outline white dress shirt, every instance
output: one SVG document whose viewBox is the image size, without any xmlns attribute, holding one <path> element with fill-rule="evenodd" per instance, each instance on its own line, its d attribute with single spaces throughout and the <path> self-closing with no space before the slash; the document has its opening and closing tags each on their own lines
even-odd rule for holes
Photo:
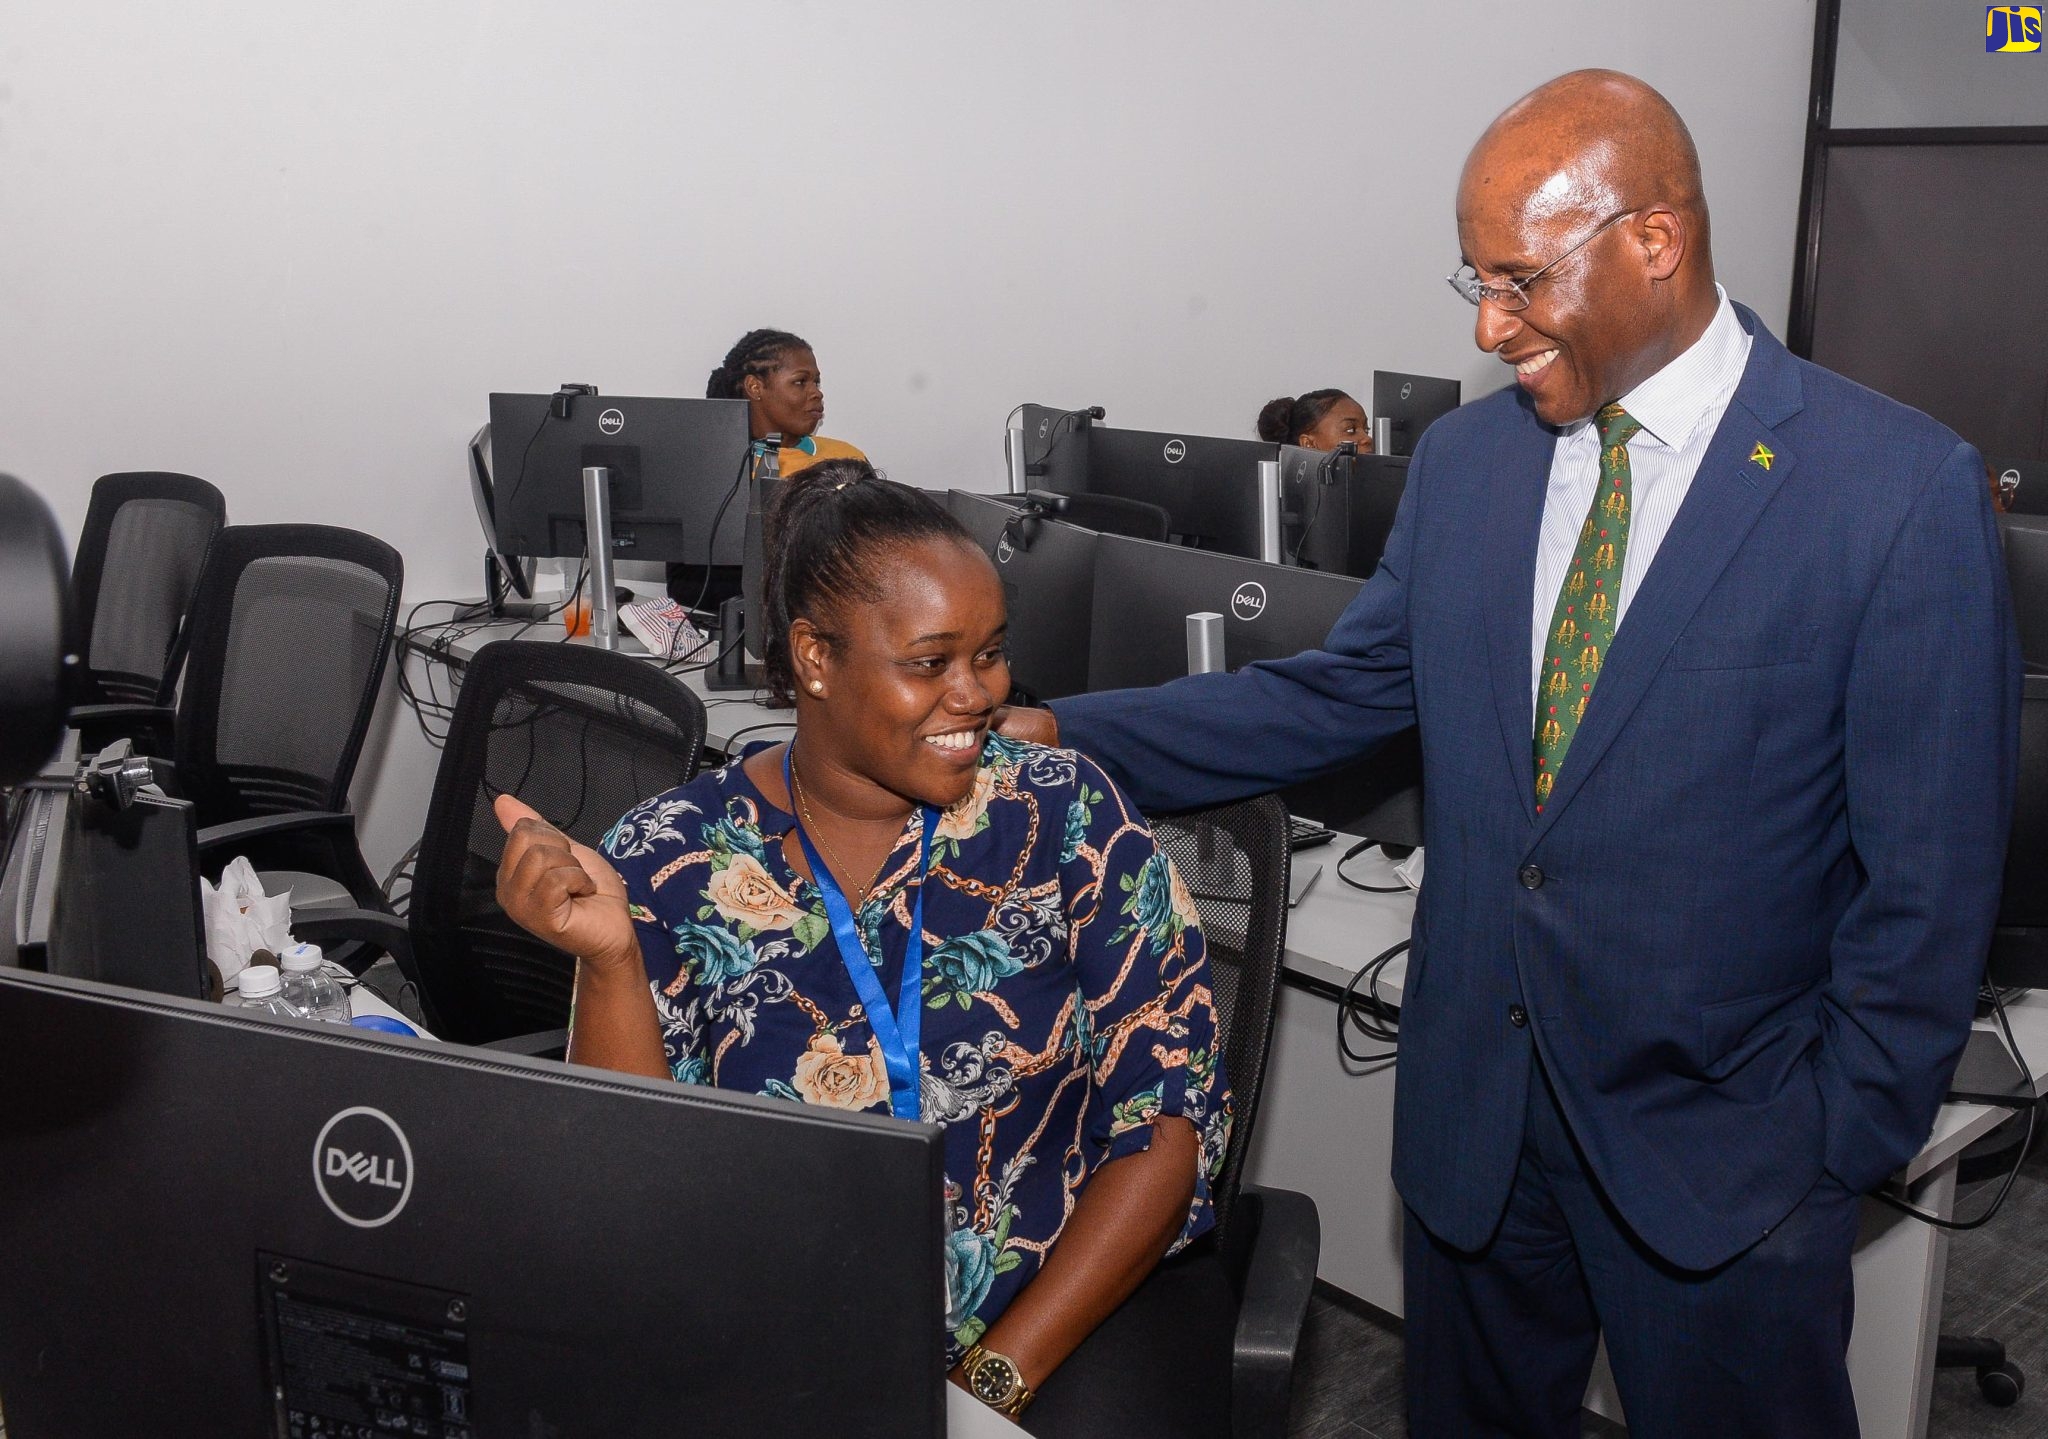
<svg viewBox="0 0 2048 1439">
<path fill-rule="evenodd" d="M 1616 606 L 1617 634 L 1633 596 L 1677 514 L 1746 365 L 1751 343 L 1725 292 L 1717 285 L 1718 309 L 1704 332 L 1687 350 L 1618 400 L 1643 429 L 1628 441 L 1633 509 Z M 1589 418 L 1562 430 L 1553 453 L 1539 539 L 1531 629 L 1531 687 L 1533 712 L 1552 615 L 1599 482 L 1599 446 L 1596 425 Z"/>
</svg>

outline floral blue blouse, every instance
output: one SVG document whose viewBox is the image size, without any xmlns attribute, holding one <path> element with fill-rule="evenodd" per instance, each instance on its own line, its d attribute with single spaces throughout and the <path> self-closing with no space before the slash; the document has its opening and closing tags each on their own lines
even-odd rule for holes
<svg viewBox="0 0 2048 1439">
<path fill-rule="evenodd" d="M 1218 1054 L 1209 970 L 1192 900 L 1142 819 L 1097 766 L 1075 753 L 990 737 L 969 796 L 939 819 L 927 883 L 921 1102 L 925 1121 L 946 1126 L 948 1333 L 957 1359 L 1040 1269 L 1086 1177 L 1112 1159 L 1147 1148 L 1158 1116 L 1185 1116 L 1201 1138 L 1201 1172 L 1177 1249 L 1213 1223 L 1209 1184 L 1224 1159 L 1232 1109 Z M 780 842 L 795 820 L 764 797 L 736 761 L 629 811 L 603 843 L 626 885 L 673 1073 L 678 1080 L 852 1110 L 890 1113 L 886 1066 L 837 951 L 819 892 L 788 865 Z M 898 992 L 923 820 L 913 813 L 857 919 L 886 994 Z"/>
</svg>

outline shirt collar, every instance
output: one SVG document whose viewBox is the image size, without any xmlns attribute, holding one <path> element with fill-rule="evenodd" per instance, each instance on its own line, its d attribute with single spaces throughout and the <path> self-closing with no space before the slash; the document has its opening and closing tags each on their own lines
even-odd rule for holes
<svg viewBox="0 0 2048 1439">
<path fill-rule="evenodd" d="M 1685 445 L 1710 414 L 1718 413 L 1746 361 L 1749 339 L 1724 289 L 1716 283 L 1717 312 L 1699 338 L 1681 354 L 1619 399 L 1620 405 L 1654 438 L 1674 450 Z"/>
</svg>

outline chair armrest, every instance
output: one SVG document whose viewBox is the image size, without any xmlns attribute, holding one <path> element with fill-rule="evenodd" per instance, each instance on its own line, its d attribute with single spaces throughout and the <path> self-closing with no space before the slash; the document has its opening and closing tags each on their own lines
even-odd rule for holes
<svg viewBox="0 0 2048 1439">
<path fill-rule="evenodd" d="M 203 827 L 198 831 L 197 842 L 201 852 L 239 844 L 273 835 L 329 828 L 353 829 L 354 816 L 346 812 L 298 811 L 256 817 Z"/>
<path fill-rule="evenodd" d="M 373 963 L 378 954 L 388 954 L 398 963 L 401 973 L 411 978 L 414 968 L 407 921 L 386 912 L 365 909 L 316 909 L 292 913 L 291 932 L 300 941 L 317 945 L 327 951 L 350 941 L 367 947 L 351 956 L 350 970 L 358 976 Z"/>
<path fill-rule="evenodd" d="M 72 727 L 81 729 L 90 724 L 144 722 L 161 724 L 168 727 L 174 722 L 175 712 L 171 707 L 150 704 L 120 703 L 80 705 L 69 708 L 67 718 Z"/>
<path fill-rule="evenodd" d="M 474 1047 L 490 1050 L 542 1058 L 561 1058 L 565 1055 L 569 1037 L 568 1029 L 561 1028 L 491 1041 Z"/>
<path fill-rule="evenodd" d="M 175 725 L 175 710 L 170 707 L 146 704 L 123 703 L 73 706 L 67 713 L 67 724 L 80 733 L 80 758 L 89 758 L 116 740 L 126 738 L 135 741 L 136 753 L 153 754 L 167 750 Z"/>
<path fill-rule="evenodd" d="M 1281 1439 L 1288 1433 L 1288 1412 L 1293 1374 L 1320 1253 L 1320 1220 L 1313 1198 L 1297 1191 L 1246 1186 L 1241 1188 L 1231 1220 L 1226 1261 L 1241 1260 L 1240 1307 L 1233 1349 L 1232 1432 L 1236 1439 L 1257 1436 Z"/>
</svg>

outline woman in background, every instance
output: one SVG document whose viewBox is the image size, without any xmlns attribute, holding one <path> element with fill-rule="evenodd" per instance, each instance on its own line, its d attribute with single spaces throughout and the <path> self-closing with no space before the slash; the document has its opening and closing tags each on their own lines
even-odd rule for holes
<svg viewBox="0 0 2048 1439">
<path fill-rule="evenodd" d="M 732 347 L 706 381 L 706 399 L 743 399 L 749 404 L 750 436 L 757 444 L 771 434 L 779 435 L 778 470 L 784 477 L 829 459 L 866 460 L 866 456 L 853 445 L 815 433 L 825 414 L 819 363 L 809 343 L 793 333 L 763 328 L 749 331 Z M 666 567 L 666 585 L 668 596 L 689 608 L 713 610 L 742 591 L 741 566 L 674 562 Z M 739 505 L 731 518 L 737 523 L 745 508 Z"/>
<path fill-rule="evenodd" d="M 751 435 L 756 442 L 771 434 L 781 435 L 780 472 L 785 477 L 823 459 L 866 459 L 865 454 L 850 444 L 816 434 L 825 412 L 818 361 L 809 343 L 789 332 L 755 328 L 734 345 L 708 379 L 705 397 L 715 399 L 743 399 L 749 403 Z"/>
<path fill-rule="evenodd" d="M 1347 441 L 1355 443 L 1359 454 L 1373 453 L 1370 425 L 1364 407 L 1342 390 L 1332 388 L 1311 391 L 1296 397 L 1280 397 L 1263 406 L 1257 421 L 1257 433 L 1260 440 L 1328 451 Z"/>
</svg>

